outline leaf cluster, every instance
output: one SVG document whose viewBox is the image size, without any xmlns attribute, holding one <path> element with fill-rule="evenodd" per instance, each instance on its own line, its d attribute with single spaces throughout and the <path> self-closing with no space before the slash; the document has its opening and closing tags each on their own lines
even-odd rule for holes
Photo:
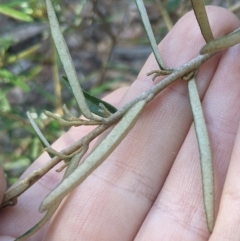
<svg viewBox="0 0 240 241">
<path fill-rule="evenodd" d="M 125 137 L 137 121 L 146 104 L 152 100 L 163 90 L 180 78 L 188 82 L 188 90 L 200 155 L 200 159 L 202 174 L 203 200 L 205 209 L 207 226 L 211 233 L 214 226 L 214 194 L 212 157 L 209 138 L 195 80 L 201 65 L 217 53 L 240 42 L 239 33 L 239 29 L 221 38 L 215 39 L 212 33 L 205 7 L 204 2 L 200 0 L 192 0 L 192 6 L 202 34 L 207 44 L 199 51 L 199 55 L 192 60 L 178 68 L 174 69 L 165 66 L 160 54 L 158 48 L 152 29 L 145 6 L 142 0 L 136 0 L 136 4 L 140 14 L 151 47 L 160 69 L 151 71 L 148 75 L 153 75 L 153 80 L 159 76 L 166 75 L 164 79 L 145 92 L 122 107 L 118 110 L 114 107 L 82 90 L 80 86 L 74 65 L 60 28 L 53 6 L 50 0 L 46 0 L 46 6 L 52 38 L 66 75 L 63 79 L 67 87 L 73 94 L 83 117 L 79 118 L 73 115 L 66 105 L 63 106 L 63 117 L 49 111 L 45 111 L 45 115 L 57 121 L 60 125 L 67 126 L 94 125 L 97 127 L 84 137 L 60 152 L 53 149 L 30 114 L 28 113 L 29 119 L 39 139 L 51 157 L 51 160 L 43 166 L 15 185 L 15 187 L 6 192 L 1 207 L 15 205 L 17 202 L 17 198 L 57 164 L 62 161 L 65 163 L 56 171 L 62 171 L 66 169 L 64 176 L 61 182 L 43 201 L 40 207 L 40 212 L 47 211 L 42 220 L 32 228 L 16 240 L 25 240 L 41 228 L 54 213 L 60 204 L 63 198 L 84 181 L 113 151 Z M 83 161 L 80 165 L 78 163 L 87 151 L 92 140 L 96 138 L 105 131 L 114 125 L 109 133 Z M 115 40 L 114 35 L 112 35 L 113 43 Z M 10 75 L 7 71 L 4 75 Z"/>
</svg>

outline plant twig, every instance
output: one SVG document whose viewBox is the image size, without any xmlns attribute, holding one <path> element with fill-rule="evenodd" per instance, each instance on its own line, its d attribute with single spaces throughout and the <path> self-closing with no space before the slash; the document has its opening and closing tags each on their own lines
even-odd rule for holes
<svg viewBox="0 0 240 241">
<path fill-rule="evenodd" d="M 49 111 L 46 111 L 45 109 L 44 114 L 47 116 L 55 120 L 60 124 L 63 126 L 73 126 L 90 125 L 100 125 L 101 123 L 100 121 L 94 120 L 86 120 L 74 118 L 70 117 L 72 118 L 66 119 L 66 120 L 60 117 L 56 114 L 54 114 Z"/>
<path fill-rule="evenodd" d="M 139 96 L 126 104 L 120 109 L 115 113 L 110 116 L 110 117 L 103 119 L 103 123 L 109 123 L 107 124 L 113 123 L 119 120 L 121 116 L 123 116 L 129 108 L 139 101 L 145 99 L 149 102 L 150 101 L 159 93 L 164 89 L 174 82 L 178 79 L 197 69 L 205 62 L 212 57 L 215 53 L 210 53 L 208 54 L 200 55 L 195 58 L 187 63 L 176 69 L 169 75 L 164 79 L 162 80 L 157 84 L 148 90 L 139 95 Z M 155 73 L 157 73 L 160 71 L 158 70 L 156 70 L 151 72 Z"/>
</svg>

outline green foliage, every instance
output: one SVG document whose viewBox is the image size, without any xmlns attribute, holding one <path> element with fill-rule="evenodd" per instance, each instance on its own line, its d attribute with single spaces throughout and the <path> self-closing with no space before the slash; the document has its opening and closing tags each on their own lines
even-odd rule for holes
<svg viewBox="0 0 240 241">
<path fill-rule="evenodd" d="M 166 7 L 169 12 L 174 12 L 178 7 L 181 3 L 181 0 L 168 0 L 166 4 Z"/>
<path fill-rule="evenodd" d="M 25 91 L 29 91 L 29 89 L 28 85 L 24 83 L 25 76 L 21 77 L 22 76 L 17 76 L 13 74 L 9 71 L 5 69 L 0 69 L 0 83 L 8 83 L 14 85 L 12 86 L 17 86 L 21 88 L 21 89 Z"/>
<path fill-rule="evenodd" d="M 16 10 L 13 8 L 9 7 L 5 5 L 0 5 L 0 13 L 1 13 L 9 17 L 13 18 L 17 20 L 29 22 L 32 22 L 33 20 L 34 19 L 30 16 L 20 11 Z"/>
<path fill-rule="evenodd" d="M 104 117 L 101 111 L 100 110 L 100 104 L 102 104 L 112 113 L 114 113 L 118 110 L 115 107 L 108 103 L 92 95 L 86 91 L 82 90 L 88 106 L 92 113 L 93 113 L 102 117 Z M 64 84 L 71 93 L 73 94 L 73 92 L 68 80 L 67 77 L 64 76 L 62 79 L 62 80 Z"/>
</svg>

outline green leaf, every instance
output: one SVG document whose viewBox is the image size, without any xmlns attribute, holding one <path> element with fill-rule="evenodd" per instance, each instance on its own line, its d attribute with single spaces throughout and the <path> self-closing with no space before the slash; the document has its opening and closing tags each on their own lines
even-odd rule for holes
<svg viewBox="0 0 240 241">
<path fill-rule="evenodd" d="M 0 38 L 0 48 L 4 49 L 4 51 L 8 49 L 14 41 L 12 38 Z"/>
<path fill-rule="evenodd" d="M 29 89 L 28 85 L 25 84 L 23 78 L 15 75 L 9 71 L 5 69 L 0 69 L 0 83 L 9 83 L 9 82 L 13 84 L 14 86 L 18 86 L 19 87 L 25 91 L 29 91 Z"/>
<path fill-rule="evenodd" d="M 36 2 L 36 0 L 14 0 L 8 1 L 10 0 L 5 0 L 3 1 L 2 1 L 4 5 L 4 6 L 13 7 L 19 7 L 23 5 L 24 5 L 24 6 L 34 2 Z"/>
<path fill-rule="evenodd" d="M 0 101 L 1 111 L 2 111 L 6 112 L 11 110 L 11 106 L 8 101 L 7 97 L 6 97 L 8 93 L 11 89 L 12 88 L 3 88 L 5 89 L 0 89 Z"/>
<path fill-rule="evenodd" d="M 16 157 L 14 161 L 4 163 L 4 170 L 7 172 L 15 171 L 15 173 L 19 171 L 19 169 L 21 173 L 23 169 L 24 171 L 31 163 L 30 159 L 26 156 L 21 156 L 17 158 Z"/>
<path fill-rule="evenodd" d="M 118 110 L 115 107 L 108 103 L 94 96 L 93 96 L 87 92 L 83 90 L 82 90 L 88 106 L 92 113 L 93 113 L 102 117 L 104 117 L 103 116 L 100 110 L 101 108 L 99 106 L 100 103 L 104 105 L 111 113 L 114 113 Z M 62 79 L 63 82 L 70 92 L 73 93 L 72 90 L 72 89 L 68 81 L 67 77 L 63 76 Z"/>
<path fill-rule="evenodd" d="M 34 130 L 42 144 L 44 148 L 49 147 L 50 147 L 50 145 L 39 128 L 36 123 L 32 117 L 30 112 L 27 112 L 27 116 Z M 52 159 L 55 156 L 53 155 L 49 154 Z"/>
<path fill-rule="evenodd" d="M 0 5 L 0 13 L 1 13 L 9 17 L 13 18 L 17 20 L 29 22 L 32 22 L 33 20 L 33 18 L 28 15 L 24 13 L 9 7 L 5 5 Z"/>
<path fill-rule="evenodd" d="M 41 143 L 44 148 L 51 147 L 49 143 L 46 139 L 41 131 L 32 117 L 30 112 L 27 112 L 27 116 L 33 128 L 39 139 Z M 53 154 L 49 153 L 48 153 L 51 158 L 55 157 L 54 156 Z"/>
<path fill-rule="evenodd" d="M 167 10 L 171 12 L 176 11 L 177 7 L 180 5 L 181 1 L 179 0 L 168 0 L 166 6 Z"/>
</svg>

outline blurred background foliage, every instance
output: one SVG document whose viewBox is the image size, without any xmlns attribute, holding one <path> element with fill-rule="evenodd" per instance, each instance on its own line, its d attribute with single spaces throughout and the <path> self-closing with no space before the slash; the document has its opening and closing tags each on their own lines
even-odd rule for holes
<svg viewBox="0 0 240 241">
<path fill-rule="evenodd" d="M 64 74 L 50 36 L 44 0 L 0 0 L 0 7 L 0 136 L 0 163 L 4 169 L 10 186 L 22 173 L 43 151 L 41 144 L 28 121 L 25 111 L 30 111 L 47 139 L 51 143 L 63 134 L 66 130 L 57 123 L 45 117 L 42 113 L 44 109 L 57 113 L 62 114 L 62 104 L 65 103 L 75 115 L 79 115 L 75 102 L 71 94 L 61 83 L 61 79 Z M 124 0 L 119 1 L 105 0 L 52 0 L 68 46 L 82 87 L 97 97 L 101 97 L 118 88 L 132 83 L 136 78 L 138 73 L 151 51 L 134 1 Z M 184 0 L 146 0 L 145 3 L 156 38 L 158 43 L 162 39 L 180 17 L 191 9 L 190 1 Z M 210 0 L 205 3 L 228 8 L 237 14 L 239 13 L 240 4 L 235 1 Z"/>
</svg>

